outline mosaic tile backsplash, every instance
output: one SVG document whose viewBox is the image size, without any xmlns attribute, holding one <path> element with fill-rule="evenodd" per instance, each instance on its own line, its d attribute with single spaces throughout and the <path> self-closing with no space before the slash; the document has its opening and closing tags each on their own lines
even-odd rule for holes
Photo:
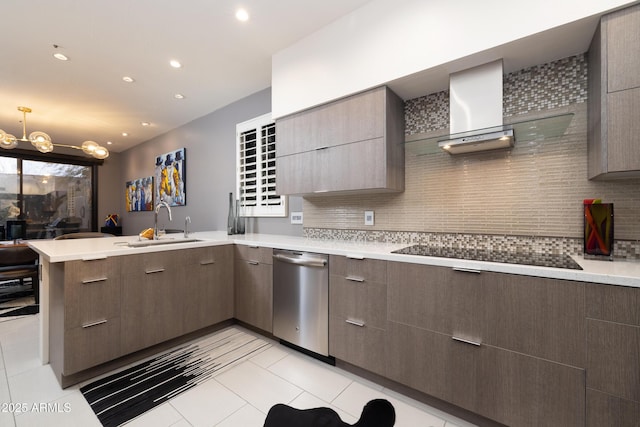
<svg viewBox="0 0 640 427">
<path fill-rule="evenodd" d="M 522 245 L 537 251 L 560 250 L 566 253 L 582 253 L 583 199 L 598 198 L 615 205 L 615 256 L 640 258 L 640 178 L 606 182 L 587 180 L 587 65 L 583 54 L 504 75 L 504 103 L 505 121 L 526 119 L 568 112 L 575 114 L 565 135 L 547 140 L 541 139 L 519 143 L 511 150 L 452 156 L 439 150 L 427 155 L 405 155 L 405 191 L 401 193 L 314 197 L 304 198 L 305 235 L 362 237 L 367 239 L 416 243 L 433 240 L 443 244 L 488 245 Z M 406 136 L 448 130 L 448 92 L 444 91 L 405 102 Z M 364 210 L 375 210 L 375 225 L 367 227 L 363 225 Z"/>
</svg>

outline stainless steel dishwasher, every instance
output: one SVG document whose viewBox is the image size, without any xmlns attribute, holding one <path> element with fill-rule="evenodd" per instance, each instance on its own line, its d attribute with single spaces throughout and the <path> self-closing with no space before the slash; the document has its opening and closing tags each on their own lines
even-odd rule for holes
<svg viewBox="0 0 640 427">
<path fill-rule="evenodd" d="M 292 344 L 296 347 L 324 356 L 328 356 L 328 343 L 329 315 L 328 309 L 329 289 L 328 255 L 275 249 L 273 253 L 273 335 L 279 338 L 285 343 Z"/>
</svg>

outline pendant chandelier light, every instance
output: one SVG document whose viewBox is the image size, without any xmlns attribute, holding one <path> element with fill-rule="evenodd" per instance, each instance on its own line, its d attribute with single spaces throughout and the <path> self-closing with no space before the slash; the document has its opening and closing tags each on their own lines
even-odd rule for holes
<svg viewBox="0 0 640 427">
<path fill-rule="evenodd" d="M 30 142 L 39 151 L 43 153 L 48 153 L 52 151 L 54 147 L 63 147 L 81 150 L 86 154 L 98 159 L 106 159 L 109 155 L 109 151 L 104 147 L 93 141 L 85 141 L 80 147 L 71 145 L 61 144 L 54 144 L 49 135 L 43 132 L 37 131 L 30 133 L 28 139 L 26 135 L 26 114 L 32 112 L 31 108 L 19 106 L 17 109 L 23 113 L 23 136 L 19 139 L 12 135 L 7 133 L 0 129 L 0 147 L 7 149 L 13 149 L 17 147 L 19 142 Z"/>
</svg>

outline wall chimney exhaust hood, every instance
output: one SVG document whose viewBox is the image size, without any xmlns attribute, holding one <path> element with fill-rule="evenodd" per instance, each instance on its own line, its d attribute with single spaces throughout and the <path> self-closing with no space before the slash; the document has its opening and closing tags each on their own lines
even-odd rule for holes
<svg viewBox="0 0 640 427">
<path fill-rule="evenodd" d="M 460 154 L 498 149 L 509 148 L 514 145 L 514 133 L 512 128 L 502 127 L 498 127 L 479 131 L 468 132 L 464 135 L 460 134 L 456 135 L 450 135 L 449 139 L 442 140 L 438 142 L 438 146 L 450 154 Z"/>
<path fill-rule="evenodd" d="M 476 67 L 451 74 L 449 81 L 450 107 L 450 131 L 453 137 L 439 142 L 439 147 L 452 154 L 458 154 L 512 147 L 514 143 L 513 129 L 502 129 L 503 121 L 503 64 L 502 59 Z"/>
<path fill-rule="evenodd" d="M 516 141 L 521 142 L 531 141 L 540 138 L 550 138 L 564 135 L 574 113 L 560 114 L 503 125 L 503 64 L 501 59 L 493 62 L 451 74 L 449 84 L 450 110 L 450 123 L 449 134 L 432 136 L 435 132 L 407 137 L 405 144 L 408 153 L 420 155 L 445 151 L 452 155 L 510 148 L 514 146 Z"/>
</svg>

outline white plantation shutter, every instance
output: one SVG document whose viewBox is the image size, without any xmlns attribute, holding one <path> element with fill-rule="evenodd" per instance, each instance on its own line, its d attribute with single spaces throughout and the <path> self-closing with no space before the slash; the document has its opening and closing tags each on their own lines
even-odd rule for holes
<svg viewBox="0 0 640 427">
<path fill-rule="evenodd" d="M 237 136 L 237 193 L 244 216 L 261 217 L 287 216 L 286 197 L 277 195 L 275 191 L 276 177 L 275 163 L 277 142 L 275 122 L 271 118 L 271 114 L 267 114 L 236 125 Z"/>
</svg>

